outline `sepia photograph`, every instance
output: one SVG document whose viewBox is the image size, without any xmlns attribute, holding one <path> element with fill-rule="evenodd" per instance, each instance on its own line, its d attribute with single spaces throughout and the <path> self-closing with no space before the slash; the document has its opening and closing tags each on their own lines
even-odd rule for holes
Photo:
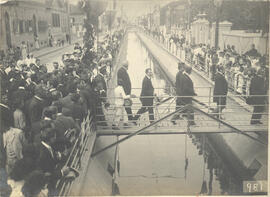
<svg viewBox="0 0 270 197">
<path fill-rule="evenodd" d="M 0 197 L 45 197 L 70 196 L 268 196 L 269 182 L 268 146 L 269 110 L 269 0 L 0 0 Z"/>
</svg>

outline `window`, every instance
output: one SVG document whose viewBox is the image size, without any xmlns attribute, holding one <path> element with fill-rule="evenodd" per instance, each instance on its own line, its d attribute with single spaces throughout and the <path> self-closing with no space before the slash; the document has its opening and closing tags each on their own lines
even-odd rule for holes
<svg viewBox="0 0 270 197">
<path fill-rule="evenodd" d="M 48 27 L 47 21 L 38 21 L 38 31 L 41 32 L 46 32 L 46 31 Z"/>
<path fill-rule="evenodd" d="M 25 32 L 29 32 L 28 33 L 32 32 L 33 27 L 31 26 L 33 25 L 32 20 L 29 20 L 25 21 Z"/>
<path fill-rule="evenodd" d="M 14 19 L 13 22 L 13 30 L 14 34 L 18 34 L 19 32 L 19 20 L 18 19 Z"/>
<path fill-rule="evenodd" d="M 60 18 L 59 14 L 54 14 L 53 12 L 52 17 L 52 26 L 55 27 L 60 27 Z"/>
<path fill-rule="evenodd" d="M 21 34 L 25 32 L 24 23 L 24 21 L 23 20 L 19 20 L 19 33 Z"/>
</svg>

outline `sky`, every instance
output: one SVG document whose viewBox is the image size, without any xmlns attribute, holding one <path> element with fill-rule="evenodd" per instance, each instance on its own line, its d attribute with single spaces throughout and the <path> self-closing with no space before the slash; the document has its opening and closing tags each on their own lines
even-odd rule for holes
<svg viewBox="0 0 270 197">
<path fill-rule="evenodd" d="M 155 6 L 158 5 L 162 6 L 163 5 L 167 3 L 173 1 L 171 0 L 150 0 L 119 0 L 119 5 L 123 5 L 123 8 L 127 15 L 131 17 L 133 17 L 145 14 L 153 11 Z"/>
</svg>

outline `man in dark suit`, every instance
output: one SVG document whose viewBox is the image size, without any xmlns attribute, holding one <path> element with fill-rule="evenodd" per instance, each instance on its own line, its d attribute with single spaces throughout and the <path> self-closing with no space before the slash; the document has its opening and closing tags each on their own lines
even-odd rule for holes
<svg viewBox="0 0 270 197">
<path fill-rule="evenodd" d="M 216 114 L 214 115 L 219 116 L 220 114 L 220 118 L 222 118 L 221 115 L 222 110 L 226 107 L 226 96 L 228 92 L 228 84 L 226 80 L 224 75 L 225 71 L 224 67 L 220 66 L 217 68 L 217 72 L 215 76 L 215 82 L 213 96 L 213 102 L 217 103 L 217 108 L 215 111 Z"/>
<path fill-rule="evenodd" d="M 27 121 L 30 126 L 34 124 L 34 122 L 40 121 L 42 116 L 42 113 L 43 109 L 46 105 L 44 98 L 46 98 L 46 93 L 44 89 L 39 85 L 35 87 L 35 94 L 33 98 L 31 98 L 28 102 L 27 101 L 25 106 L 26 108 L 26 117 Z"/>
<path fill-rule="evenodd" d="M 260 120 L 262 116 L 263 110 L 264 112 L 264 107 L 267 93 L 267 89 L 265 87 L 265 82 L 264 78 L 265 74 L 263 69 L 261 67 L 257 72 L 252 78 L 250 84 L 250 97 L 251 99 L 250 104 L 254 107 L 251 119 L 250 124 L 254 125 L 257 124 L 263 124 Z"/>
<path fill-rule="evenodd" d="M 123 85 L 124 91 L 126 95 L 130 95 L 131 93 L 131 83 L 129 75 L 127 71 L 128 69 L 128 61 L 125 61 L 120 69 L 118 70 L 117 75 L 117 81 L 119 81 L 121 79 L 123 81 Z M 134 119 L 133 118 L 132 111 L 130 106 L 125 106 L 125 110 L 126 110 L 128 116 L 128 120 L 130 121 Z"/>
<path fill-rule="evenodd" d="M 184 78 L 182 88 L 183 86 L 183 96 L 185 96 L 185 97 L 181 99 L 183 104 L 184 105 L 188 105 L 188 104 L 192 105 L 192 97 L 197 95 L 194 90 L 193 82 L 189 76 L 191 74 L 192 70 L 192 68 L 188 66 L 185 66 L 185 71 L 183 72 Z M 189 125 L 195 125 L 194 118 L 194 112 L 192 109 L 188 109 L 182 112 L 185 114 L 182 116 L 186 116 L 188 119 Z"/>
<path fill-rule="evenodd" d="M 256 49 L 255 46 L 255 44 L 252 44 L 251 47 L 251 49 L 244 54 L 251 57 L 256 57 L 260 56 L 260 55 Z"/>
<path fill-rule="evenodd" d="M 61 102 L 62 106 L 62 108 L 66 108 L 71 110 L 72 99 L 71 99 L 76 92 L 77 90 L 77 84 L 73 82 L 70 82 L 70 84 L 68 84 L 68 93 L 69 91 L 68 95 L 58 100 Z"/>
<path fill-rule="evenodd" d="M 150 123 L 153 123 L 154 121 L 153 103 L 154 97 L 154 88 L 151 81 L 151 78 L 153 75 L 151 68 L 147 68 L 145 71 L 146 75 L 143 80 L 141 93 L 140 98 L 142 105 L 142 106 L 138 111 L 135 117 L 134 116 L 134 121 L 136 121 L 139 119 L 140 115 L 148 111 Z"/>
<path fill-rule="evenodd" d="M 49 175 L 48 186 L 49 192 L 49 196 L 53 196 L 56 195 L 55 187 L 58 179 L 68 174 L 70 170 L 68 167 L 64 167 L 61 169 L 62 168 L 57 166 L 60 162 L 61 157 L 60 153 L 56 152 L 52 147 L 56 140 L 56 134 L 55 130 L 51 127 L 48 127 L 41 131 L 41 140 L 40 155 L 38 159 L 37 165 L 43 172 L 48 174 Z"/>
<path fill-rule="evenodd" d="M 59 138 L 61 138 L 65 136 L 65 132 L 68 130 L 75 129 L 78 133 L 80 130 L 79 125 L 77 125 L 75 121 L 74 121 L 72 117 L 69 117 L 62 114 L 62 106 L 61 102 L 57 101 L 52 104 L 57 107 L 57 112 L 58 112 L 54 121 L 56 132 L 56 136 Z"/>
<path fill-rule="evenodd" d="M 176 92 L 177 99 L 176 100 L 176 110 L 180 109 L 180 108 L 183 104 L 183 102 L 181 96 L 183 96 L 183 89 L 184 81 L 185 77 L 183 73 L 185 65 L 184 63 L 180 63 L 179 61 L 178 66 L 178 70 L 179 70 L 176 76 L 175 88 Z M 180 114 L 175 114 L 171 120 L 171 121 L 175 126 L 176 122 L 175 121 L 180 118 Z"/>
</svg>

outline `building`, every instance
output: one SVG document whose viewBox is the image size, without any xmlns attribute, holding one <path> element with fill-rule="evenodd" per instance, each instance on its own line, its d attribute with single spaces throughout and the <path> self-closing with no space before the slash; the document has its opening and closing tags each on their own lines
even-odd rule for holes
<svg viewBox="0 0 270 197">
<path fill-rule="evenodd" d="M 179 27 L 184 24 L 184 19 L 186 12 L 185 8 L 186 10 L 185 4 L 186 6 L 186 1 L 175 1 L 163 6 L 160 10 L 160 25 L 166 27 L 166 28 L 167 33 L 171 33 L 170 32 L 173 27 Z"/>
<path fill-rule="evenodd" d="M 51 34 L 54 40 L 65 39 L 66 34 L 69 33 L 69 25 L 68 4 L 63 0 L 6 0 L 4 1 L 0 1 L 0 26 L 1 24 L 0 33 L 0 50 L 6 50 L 11 47 L 20 46 L 22 41 L 26 42 L 30 52 L 36 48 L 35 43 L 36 38 L 37 38 L 40 48 L 48 46 L 48 38 Z"/>
<path fill-rule="evenodd" d="M 70 18 L 70 22 L 71 34 L 76 37 L 81 37 L 83 36 L 84 26 L 84 20 L 86 19 L 86 15 L 82 10 L 77 7 L 79 6 L 71 5 L 70 6 L 69 12 Z"/>
</svg>

